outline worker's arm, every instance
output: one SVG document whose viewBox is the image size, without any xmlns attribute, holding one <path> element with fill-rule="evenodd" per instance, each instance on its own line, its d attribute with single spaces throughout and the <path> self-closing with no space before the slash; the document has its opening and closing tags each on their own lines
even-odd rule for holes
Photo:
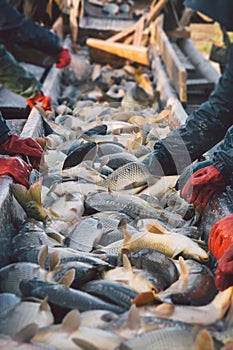
<svg viewBox="0 0 233 350">
<path fill-rule="evenodd" d="M 25 98 L 33 98 L 40 90 L 42 86 L 40 82 L 30 72 L 25 70 L 14 58 L 6 49 L 4 45 L 0 44 L 0 84 L 13 92 L 20 95 Z"/>
<path fill-rule="evenodd" d="M 10 130 L 7 125 L 0 112 L 0 155 L 16 155 L 21 154 L 29 157 L 31 163 L 34 168 L 38 168 L 43 155 L 43 150 L 39 144 L 33 139 L 29 137 L 27 138 L 22 138 L 17 135 L 11 135 Z"/>
<path fill-rule="evenodd" d="M 58 68 L 62 68 L 70 63 L 71 58 L 68 50 L 63 48 L 60 38 L 48 29 L 43 27 L 31 20 L 26 17 L 20 13 L 6 0 L 0 0 L 0 39 L 1 43 L 5 44 L 8 49 L 10 43 L 16 44 L 22 49 L 28 47 L 39 51 L 54 58 L 54 62 L 59 64 Z M 4 11 L 1 9 L 4 8 Z"/>
<path fill-rule="evenodd" d="M 154 152 L 144 161 L 149 166 L 149 170 L 154 174 L 160 175 L 162 169 L 163 175 L 180 174 L 185 167 L 219 142 L 224 136 L 227 130 L 233 123 L 233 72 L 233 45 L 230 45 L 229 48 L 227 64 L 225 70 L 214 91 L 210 96 L 207 102 L 203 103 L 200 107 L 189 116 L 186 123 L 178 129 L 173 131 L 165 138 L 156 143 Z"/>
</svg>

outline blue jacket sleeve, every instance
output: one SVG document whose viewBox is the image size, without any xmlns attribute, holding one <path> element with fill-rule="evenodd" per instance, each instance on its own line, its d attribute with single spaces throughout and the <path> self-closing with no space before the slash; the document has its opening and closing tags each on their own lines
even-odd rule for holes
<svg viewBox="0 0 233 350">
<path fill-rule="evenodd" d="M 0 42 L 4 44 L 7 48 L 9 41 L 16 43 L 22 47 L 30 47 L 49 55 L 54 56 L 58 55 L 62 49 L 62 43 L 59 37 L 53 33 L 48 29 L 39 25 L 26 17 L 18 11 L 6 0 L 0 0 Z"/>
<path fill-rule="evenodd" d="M 204 153 L 223 139 L 228 129 L 233 123 L 233 45 L 229 45 L 228 54 L 226 67 L 222 76 L 213 92 L 210 96 L 207 102 L 203 103 L 197 110 L 190 114 L 185 124 L 178 129 L 171 132 L 166 138 L 161 140 L 155 144 L 155 149 L 151 156 L 149 167 L 152 173 L 156 174 L 156 168 L 155 164 L 158 159 L 164 175 L 180 174 L 185 167 L 198 158 Z"/>
<path fill-rule="evenodd" d="M 10 130 L 6 123 L 5 119 L 2 116 L 1 111 L 0 114 L 0 144 L 4 143 L 9 137 L 9 134 L 8 134 Z"/>
<path fill-rule="evenodd" d="M 217 148 L 213 155 L 213 165 L 220 171 L 224 178 L 227 184 L 232 184 L 233 182 L 233 126 L 228 130 L 224 139 Z"/>
</svg>

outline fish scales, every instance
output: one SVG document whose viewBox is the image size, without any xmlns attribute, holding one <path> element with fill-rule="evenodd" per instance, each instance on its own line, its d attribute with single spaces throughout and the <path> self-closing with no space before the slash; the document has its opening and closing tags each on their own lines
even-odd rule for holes
<svg viewBox="0 0 233 350">
<path fill-rule="evenodd" d="M 26 278 L 31 279 L 29 278 L 37 277 L 41 279 L 46 279 L 47 275 L 48 272 L 40 267 L 39 265 L 33 263 L 23 262 L 19 262 L 17 263 L 11 264 L 4 267 L 0 269 L 0 292 L 8 292 L 16 294 L 16 295 L 21 297 L 23 295 L 20 291 L 19 286 L 21 280 Z"/>
<path fill-rule="evenodd" d="M 144 248 L 152 248 L 160 251 L 172 257 L 176 256 L 182 253 L 183 255 L 191 257 L 197 260 L 208 260 L 208 254 L 194 242 L 189 238 L 180 234 L 173 233 L 167 234 L 158 234 L 147 232 L 140 232 L 135 234 L 131 237 L 125 238 L 122 249 L 128 249 L 134 251 Z"/>
<path fill-rule="evenodd" d="M 102 300 L 85 292 L 66 287 L 62 285 L 57 284 L 39 280 L 26 280 L 26 279 L 21 282 L 20 287 L 23 294 L 28 297 L 33 296 L 38 298 L 42 298 L 48 297 L 48 301 L 53 303 L 59 306 L 71 309 L 77 309 L 81 312 L 86 310 L 99 309 L 108 310 L 117 313 L 121 313 L 125 310 L 123 308 L 116 305 L 105 302 Z"/>
<path fill-rule="evenodd" d="M 82 290 L 97 296 L 101 298 L 106 298 L 110 301 L 115 303 L 127 309 L 129 309 L 131 305 L 131 300 L 133 300 L 137 295 L 137 293 L 130 288 L 129 288 L 121 283 L 115 282 L 117 281 L 99 280 L 95 280 L 97 281 L 91 281 L 82 286 Z"/>
<path fill-rule="evenodd" d="M 143 164 L 138 162 L 130 162 L 120 167 L 112 173 L 104 180 L 98 185 L 100 185 L 106 187 L 110 190 L 118 190 L 123 189 L 126 187 L 135 183 L 146 183 L 150 182 L 150 179 L 152 175 L 150 174 L 147 168 L 148 167 Z"/>
<path fill-rule="evenodd" d="M 152 350 L 166 350 L 170 349 L 181 350 L 196 350 L 196 347 L 193 341 L 192 333 L 188 331 L 179 329 L 174 329 L 171 328 L 167 329 L 156 330 L 150 331 L 138 336 L 136 336 L 124 343 L 128 347 L 125 349 L 139 350 L 143 349 Z M 117 350 L 125 350 L 124 346 L 120 346 Z"/>
<path fill-rule="evenodd" d="M 134 219 L 137 218 L 152 218 L 157 219 L 160 215 L 160 210 L 150 207 L 147 202 L 135 196 L 127 195 L 120 193 L 93 193 L 86 196 L 85 202 L 88 206 L 93 208 L 99 211 L 104 211 L 108 210 L 113 211 L 121 211 L 129 216 Z"/>
</svg>

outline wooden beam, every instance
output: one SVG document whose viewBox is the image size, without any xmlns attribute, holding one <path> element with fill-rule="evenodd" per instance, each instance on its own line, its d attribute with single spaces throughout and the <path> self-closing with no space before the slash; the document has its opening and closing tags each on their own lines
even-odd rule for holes
<svg viewBox="0 0 233 350">
<path fill-rule="evenodd" d="M 133 44 L 135 46 L 140 46 L 142 38 L 144 27 L 144 17 L 142 17 L 137 23 L 137 25 L 135 29 Z"/>
<path fill-rule="evenodd" d="M 154 20 L 160 13 L 161 11 L 165 6 L 169 0 L 161 0 L 157 1 L 155 0 L 154 3 L 152 3 L 150 12 L 148 13 L 146 17 L 147 21 L 147 24 L 151 24 L 149 23 Z"/>
<path fill-rule="evenodd" d="M 148 48 L 144 47 L 136 47 L 132 45 L 128 45 L 120 43 L 114 42 L 114 43 L 107 41 L 102 40 L 98 39 L 90 38 L 86 41 L 87 45 L 93 48 L 104 51 L 129 60 L 137 62 L 144 65 L 148 65 L 150 64 L 149 57 Z"/>
<path fill-rule="evenodd" d="M 156 25 L 156 35 L 155 40 L 159 50 L 161 56 L 167 71 L 169 78 L 175 87 L 181 101 L 182 102 L 187 102 L 187 88 L 186 83 L 187 75 L 185 67 L 184 67 L 173 48 L 166 34 L 163 29 L 160 25 Z"/>
</svg>

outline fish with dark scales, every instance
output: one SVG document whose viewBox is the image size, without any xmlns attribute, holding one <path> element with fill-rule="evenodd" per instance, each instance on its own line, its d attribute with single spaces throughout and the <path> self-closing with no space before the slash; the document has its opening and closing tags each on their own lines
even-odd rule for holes
<svg viewBox="0 0 233 350">
<path fill-rule="evenodd" d="M 104 301 L 100 299 L 85 292 L 71 288 L 67 288 L 66 286 L 60 284 L 54 283 L 49 282 L 36 279 L 26 280 L 26 279 L 21 281 L 20 288 L 22 292 L 25 297 L 34 297 L 43 299 L 43 298 L 47 297 L 49 302 L 51 302 L 56 305 L 70 309 L 77 309 L 83 311 L 97 309 L 109 310 L 118 314 L 124 312 L 124 308 Z"/>
<path fill-rule="evenodd" d="M 101 280 L 97 280 L 95 281 L 91 281 L 82 286 L 82 290 L 87 292 L 109 302 L 111 302 L 124 308 L 127 310 L 129 309 L 131 305 L 131 301 L 136 297 L 137 293 L 135 292 L 130 288 L 122 284 L 115 281 Z"/>
</svg>

